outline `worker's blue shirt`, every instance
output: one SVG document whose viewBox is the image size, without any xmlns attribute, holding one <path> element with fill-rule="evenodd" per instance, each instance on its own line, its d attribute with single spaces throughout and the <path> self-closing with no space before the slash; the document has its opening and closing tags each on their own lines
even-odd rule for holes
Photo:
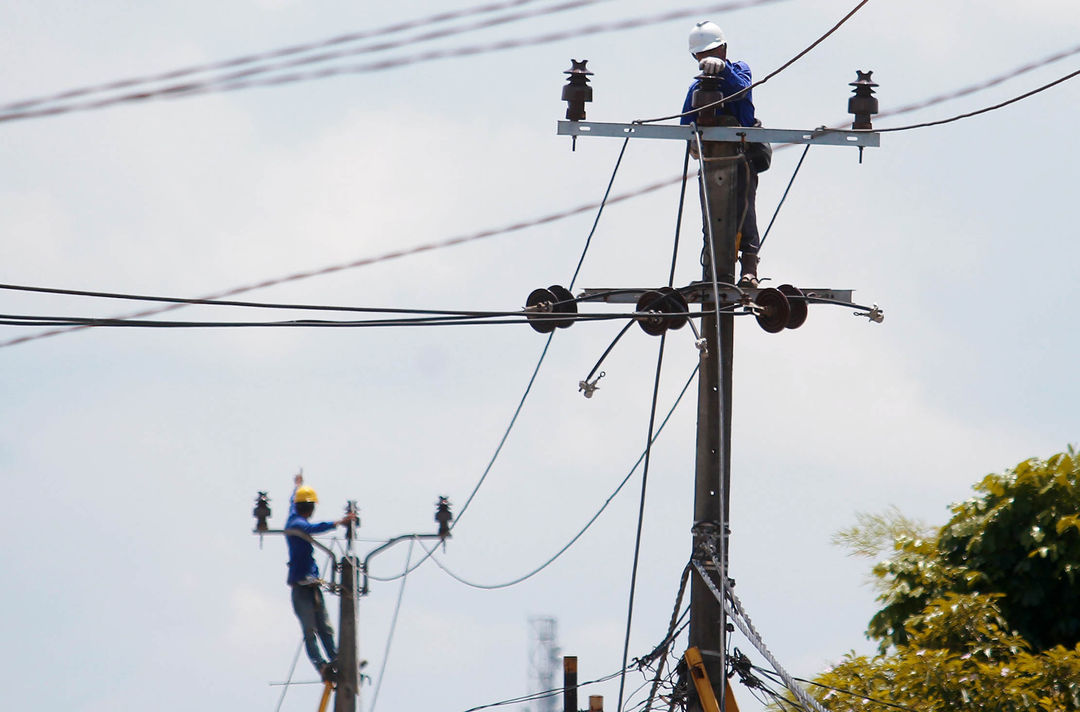
<svg viewBox="0 0 1080 712">
<path fill-rule="evenodd" d="M 746 62 L 736 61 L 725 61 L 725 67 L 719 76 L 719 89 L 725 96 L 729 96 L 752 85 L 751 70 Z M 723 105 L 719 108 L 719 113 L 726 114 L 732 116 L 744 127 L 753 127 L 755 122 L 755 112 L 752 100 L 752 90 L 734 101 Z M 693 111 L 693 94 L 700 84 L 700 80 L 695 80 L 687 93 L 682 112 L 684 113 Z M 680 117 L 680 123 L 686 125 L 697 121 L 697 112 Z"/>
<path fill-rule="evenodd" d="M 319 572 L 313 554 L 313 547 L 311 543 L 299 537 L 293 536 L 286 536 L 289 555 L 287 584 L 292 584 L 319 578 Z M 295 490 L 290 500 L 290 509 L 285 529 L 295 529 L 313 535 L 334 529 L 336 525 L 334 522 L 321 522 L 313 523 L 302 517 L 295 511 Z"/>
</svg>

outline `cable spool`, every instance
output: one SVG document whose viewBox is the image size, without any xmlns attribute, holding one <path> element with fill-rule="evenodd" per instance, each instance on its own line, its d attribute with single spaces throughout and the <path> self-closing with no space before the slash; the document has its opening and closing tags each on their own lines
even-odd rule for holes
<svg viewBox="0 0 1080 712">
<path fill-rule="evenodd" d="M 790 284 L 784 284 L 776 288 L 788 298 L 790 309 L 790 315 L 785 328 L 792 329 L 796 329 L 802 326 L 806 321 L 808 314 L 808 306 L 803 293 L 800 289 Z"/>
<path fill-rule="evenodd" d="M 657 336 L 664 334 L 668 329 L 679 329 L 687 323 L 688 306 L 684 297 L 676 290 L 670 287 L 663 287 L 657 290 L 647 290 L 642 294 L 637 303 L 637 310 L 641 315 L 637 317 L 638 323 L 647 334 Z"/>
<path fill-rule="evenodd" d="M 787 327 L 791 314 L 790 304 L 784 293 L 777 289 L 767 288 L 759 291 L 754 301 L 759 308 L 756 314 L 757 323 L 768 333 L 778 333 Z"/>
</svg>

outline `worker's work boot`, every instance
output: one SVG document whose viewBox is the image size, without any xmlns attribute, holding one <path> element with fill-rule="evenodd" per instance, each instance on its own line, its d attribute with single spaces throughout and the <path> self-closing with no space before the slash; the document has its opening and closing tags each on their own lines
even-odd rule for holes
<svg viewBox="0 0 1080 712">
<path fill-rule="evenodd" d="M 757 253 L 742 252 L 740 257 L 741 275 L 738 284 L 739 287 L 748 288 L 753 288 L 758 286 L 757 270 L 759 260 Z"/>
</svg>

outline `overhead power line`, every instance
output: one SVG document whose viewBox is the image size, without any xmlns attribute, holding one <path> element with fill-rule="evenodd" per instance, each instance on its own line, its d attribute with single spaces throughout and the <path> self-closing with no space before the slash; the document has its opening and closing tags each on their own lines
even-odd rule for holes
<svg viewBox="0 0 1080 712">
<path fill-rule="evenodd" d="M 570 218 L 597 208 L 601 203 L 592 203 L 553 213 L 531 220 L 429 243 L 406 249 L 270 279 L 258 283 L 237 287 L 162 308 L 116 317 L 120 319 L 147 317 L 182 307 L 189 303 L 197 303 L 234 296 L 263 288 L 319 276 L 479 240 L 513 233 L 521 230 Z M 880 117 L 902 115 L 976 93 L 1000 84 L 1010 79 L 1080 53 L 1080 45 L 1050 55 L 1040 60 L 1022 65 L 990 78 L 926 100 L 881 113 Z M 611 196 L 607 203 L 617 203 L 651 193 L 682 181 L 682 176 L 675 176 L 629 192 Z M 86 328 L 82 325 L 49 330 L 0 342 L 0 348 L 58 335 Z M 1060 79 L 1051 84 L 997 106 L 974 113 L 983 113 L 1017 101 L 1073 77 L 1074 73 Z M 885 130 L 908 130 L 924 124 Z M 790 147 L 782 144 L 777 150 Z M 960 119 L 953 116 L 952 121 Z"/>
<path fill-rule="evenodd" d="M 491 457 L 451 526 L 451 532 L 458 525 L 463 515 L 467 511 L 492 470 L 517 422 L 551 346 L 555 332 L 551 331 L 548 335 L 535 366 L 511 418 Z M 614 166 L 603 196 L 596 206 L 596 214 L 583 246 L 582 251 L 570 281 L 571 289 L 575 282 L 591 246 L 592 241 L 606 206 L 611 200 L 611 191 L 620 168 L 627 145 L 625 141 Z M 431 550 L 413 567 L 406 566 L 403 572 L 387 580 L 405 576 L 433 556 L 435 550 Z"/>
<path fill-rule="evenodd" d="M 316 70 L 288 73 L 279 75 L 220 82 L 215 80 L 189 82 L 88 101 L 82 101 L 4 113 L 0 113 L 0 122 L 46 117 L 74 112 L 100 109 L 120 104 L 163 98 L 182 98 L 214 92 L 223 92 L 259 87 L 275 86 L 351 74 L 363 74 L 391 70 L 423 62 L 465 57 L 551 43 L 573 38 L 609 32 L 624 31 L 703 14 L 729 11 L 786 1 L 782 0 L 733 0 L 728 2 L 710 6 L 684 8 L 654 15 L 596 24 L 523 38 L 496 41 L 482 44 L 443 49 L 360 64 L 334 66 Z"/>
<path fill-rule="evenodd" d="M 876 115 L 878 119 L 905 114 L 979 92 L 1001 84 L 1007 81 L 1065 59 L 1080 54 L 1080 44 L 1073 47 L 1054 53 L 1042 59 L 1027 63 L 990 78 L 947 93 L 942 94 L 894 109 L 883 111 Z"/>
<path fill-rule="evenodd" d="M 527 229 L 559 221 L 598 209 L 604 203 L 593 202 L 533 219 L 437 241 L 350 261 L 299 272 L 221 291 L 195 299 L 194 303 L 224 299 L 264 288 L 321 276 L 435 250 L 517 232 Z M 680 177 L 656 183 L 628 192 L 612 196 L 605 200 L 608 205 L 625 201 L 663 188 L 681 181 Z M 49 337 L 89 327 L 80 325 L 45 331 L 0 342 L 0 348 Z M 115 319 L 134 319 L 152 316 L 183 307 L 187 303 L 177 303 L 122 316 Z"/>
<path fill-rule="evenodd" d="M 492 584 L 478 583 L 465 578 L 451 570 L 446 564 L 434 556 L 434 549 L 425 551 L 445 573 L 455 580 L 469 587 L 486 590 L 492 590 L 506 588 L 519 584 L 541 572 L 556 561 L 578 541 L 595 523 L 640 467 L 646 456 L 644 451 L 638 458 L 627 474 L 581 529 L 562 547 L 546 560 L 526 573 L 504 582 Z M 691 374 L 665 416 L 658 426 L 652 439 L 653 444 L 659 437 L 697 375 L 699 368 L 696 364 Z"/>
<path fill-rule="evenodd" d="M 931 127 L 951 123 L 991 112 L 1011 105 L 1050 89 L 1080 75 L 1080 70 L 1076 70 L 1037 88 L 996 104 L 972 111 L 959 114 L 948 118 L 902 126 L 874 129 L 877 133 L 899 132 Z"/>
<path fill-rule="evenodd" d="M 191 75 L 230 69 L 315 51 L 359 41 L 439 24 L 458 19 L 510 9 L 534 3 L 539 0 L 509 0 L 502 2 L 488 3 L 458 10 L 447 11 L 411 20 L 404 21 L 369 30 L 357 31 L 312 42 L 292 45 L 257 53 L 244 55 L 222 60 L 188 66 L 159 73 L 138 76 L 75 88 L 48 95 L 31 98 L 0 105 L 0 111 L 19 111 L 35 106 L 69 100 L 93 94 L 122 90 L 145 84 L 151 84 L 174 80 Z M 582 0 L 574 4 L 583 6 L 607 0 Z M 454 28 L 459 32 L 468 31 L 460 28 Z M 409 43 L 418 40 L 410 38 Z"/>
</svg>

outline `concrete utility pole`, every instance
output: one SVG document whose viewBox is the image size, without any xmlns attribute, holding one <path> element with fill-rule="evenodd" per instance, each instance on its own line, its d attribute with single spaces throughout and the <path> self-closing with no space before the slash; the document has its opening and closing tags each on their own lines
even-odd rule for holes
<svg viewBox="0 0 1080 712">
<path fill-rule="evenodd" d="M 850 304 L 850 290 L 802 290 L 786 284 L 777 289 L 735 288 L 739 233 L 737 187 L 738 171 L 747 169 L 740 148 L 755 142 L 858 146 L 861 160 L 863 148 L 879 146 L 879 135 L 871 132 L 870 115 L 877 112 L 877 100 L 872 97 L 871 73 L 859 72 L 848 111 L 856 115 L 855 131 L 821 129 L 806 131 L 742 127 L 718 110 L 724 100 L 715 77 L 698 76 L 700 87 L 695 93 L 693 106 L 700 110 L 695 126 L 585 122 L 584 103 L 593 100 L 584 61 L 574 61 L 563 97 L 568 103 L 567 120 L 558 122 L 559 135 L 678 140 L 689 141 L 700 157 L 699 185 L 705 241 L 702 281 L 674 291 L 675 302 L 658 299 L 660 291 L 587 289 L 575 300 L 636 303 L 642 328 L 655 336 L 682 325 L 688 302 L 702 303 L 701 332 L 705 345 L 700 358 L 692 557 L 703 563 L 723 591 L 728 585 L 728 523 L 730 514 L 732 391 L 734 315 L 738 306 L 754 314 L 763 329 L 772 333 L 801 326 L 806 317 L 806 306 L 814 300 L 868 309 L 863 315 L 878 323 L 883 318 L 881 310 Z M 720 712 L 736 707 L 727 695 L 725 650 L 728 624 L 724 607 L 701 578 L 694 576 L 690 586 L 689 648 L 698 650 Z M 565 311 L 565 301 L 550 288 L 550 299 L 531 295 L 527 307 L 535 329 L 544 331 L 545 312 Z M 705 544 L 715 545 L 721 570 L 715 571 Z M 702 712 L 702 702 L 692 694 L 687 709 Z"/>
<path fill-rule="evenodd" d="M 352 553 L 352 549 L 356 526 L 355 522 L 349 522 L 346 527 L 346 553 L 341 562 L 341 584 L 339 616 L 339 644 L 337 666 L 338 677 L 334 701 L 334 712 L 355 712 L 360 687 L 357 654 L 357 629 L 356 622 L 360 565 L 356 556 Z M 354 501 L 349 501 L 345 511 L 349 514 L 357 514 L 358 510 Z"/>
<path fill-rule="evenodd" d="M 694 501 L 693 554 L 698 557 L 706 540 L 713 538 L 721 552 L 720 560 L 726 567 L 726 539 L 730 510 L 730 476 L 734 313 L 727 311 L 717 317 L 717 306 L 706 289 L 701 311 L 712 312 L 701 319 L 701 332 L 707 346 L 700 356 Z M 699 175 L 705 248 L 702 282 L 712 283 L 714 268 L 711 252 L 715 251 L 715 276 L 719 283 L 735 284 L 737 245 L 736 171 L 742 168 L 735 143 L 705 143 L 704 172 Z M 690 585 L 689 646 L 703 650 L 705 666 L 718 698 L 724 697 L 726 618 L 723 608 L 701 579 L 693 576 Z M 707 237 L 711 229 L 712 251 Z M 720 361 L 719 372 L 714 362 L 717 357 Z M 719 578 L 727 572 L 715 572 Z"/>
</svg>

